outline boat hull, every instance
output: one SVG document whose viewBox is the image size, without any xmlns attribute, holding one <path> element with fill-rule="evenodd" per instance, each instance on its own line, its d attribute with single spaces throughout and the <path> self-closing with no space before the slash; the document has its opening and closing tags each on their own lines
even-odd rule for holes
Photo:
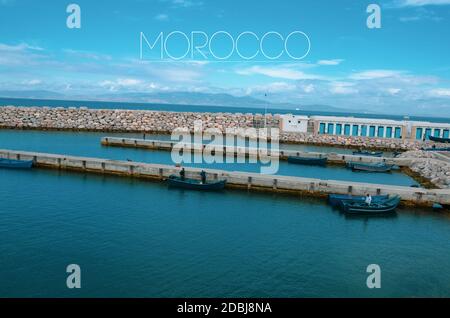
<svg viewBox="0 0 450 318">
<path fill-rule="evenodd" d="M 349 203 L 343 202 L 343 211 L 348 214 L 361 214 L 374 215 L 390 213 L 394 213 L 399 204 L 401 199 L 398 197 L 394 197 L 382 203 L 372 203 L 370 206 L 365 203 Z"/>
<path fill-rule="evenodd" d="M 363 152 L 359 151 L 355 151 L 354 153 L 353 151 L 353 155 L 362 156 L 381 157 L 383 156 L 383 152 L 373 152 L 361 151 Z"/>
<path fill-rule="evenodd" d="M 351 162 L 353 163 L 347 163 L 347 167 L 353 170 L 359 171 L 374 172 L 390 172 L 393 168 L 394 167 L 390 165 L 380 164 L 371 164 L 355 163 Z"/>
<path fill-rule="evenodd" d="M 423 150 L 426 151 L 430 152 L 434 151 L 442 151 L 447 152 L 445 151 L 450 151 L 450 147 L 445 147 L 447 148 L 427 148 Z"/>
<path fill-rule="evenodd" d="M 294 157 L 290 156 L 289 158 L 288 156 L 288 162 L 294 164 L 302 165 L 321 166 L 326 166 L 327 162 L 327 158 L 312 158 Z"/>
<path fill-rule="evenodd" d="M 334 194 L 330 194 L 328 197 L 328 201 L 331 206 L 336 207 L 342 207 L 343 202 L 358 202 L 363 203 L 367 197 L 363 196 L 345 195 Z M 389 195 L 378 195 L 376 196 L 372 196 L 372 202 L 377 203 L 377 202 L 381 202 L 386 200 L 389 199 Z"/>
<path fill-rule="evenodd" d="M 33 164 L 33 161 L 17 160 L 8 159 L 0 158 L 0 168 L 13 169 L 28 169 L 32 168 Z"/>
<path fill-rule="evenodd" d="M 217 182 L 206 183 L 202 184 L 199 180 L 191 179 L 187 179 L 182 180 L 179 176 L 170 176 L 168 180 L 169 187 L 172 187 L 192 190 L 205 191 L 219 191 L 224 189 L 226 185 L 226 180 L 217 181 Z"/>
<path fill-rule="evenodd" d="M 429 139 L 432 141 L 442 143 L 450 143 L 450 138 L 443 138 L 439 137 L 429 136 Z"/>
</svg>

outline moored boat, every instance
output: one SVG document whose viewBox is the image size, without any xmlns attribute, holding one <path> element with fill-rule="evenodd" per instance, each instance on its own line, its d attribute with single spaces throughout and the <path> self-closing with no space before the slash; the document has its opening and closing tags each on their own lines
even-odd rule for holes
<svg viewBox="0 0 450 318">
<path fill-rule="evenodd" d="M 0 168 L 17 169 L 28 169 L 32 168 L 33 162 L 32 160 L 17 160 L 2 158 L 0 158 Z"/>
<path fill-rule="evenodd" d="M 326 166 L 327 162 L 327 158 L 313 158 L 297 157 L 291 156 L 287 158 L 289 163 L 304 165 L 305 165 Z"/>
<path fill-rule="evenodd" d="M 384 163 L 378 163 L 372 164 L 368 163 L 364 163 L 348 162 L 347 167 L 353 170 L 371 172 L 389 172 L 395 167 L 392 165 L 387 165 Z"/>
<path fill-rule="evenodd" d="M 439 137 L 429 136 L 429 139 L 432 141 L 442 143 L 450 143 L 450 138 L 443 138 Z"/>
<path fill-rule="evenodd" d="M 352 195 L 330 194 L 328 197 L 328 201 L 331 206 L 337 207 L 341 207 L 344 202 L 365 202 L 366 198 L 366 196 L 358 196 Z M 389 195 L 375 195 L 377 196 L 372 196 L 372 202 L 376 203 L 385 201 L 385 200 L 389 199 Z"/>
<path fill-rule="evenodd" d="M 426 148 L 422 150 L 427 151 L 429 152 L 432 151 L 450 151 L 450 147 L 439 147 L 441 148 L 435 147 L 431 147 L 433 148 Z"/>
<path fill-rule="evenodd" d="M 345 202 L 342 204 L 344 212 L 350 214 L 364 214 L 375 215 L 380 214 L 391 213 L 395 211 L 399 204 L 401 200 L 400 196 L 396 196 L 382 202 L 378 202 L 372 203 L 370 205 L 364 202 Z"/>
<path fill-rule="evenodd" d="M 364 156 L 381 157 L 383 156 L 383 152 L 379 152 L 365 151 L 355 151 L 354 150 L 353 155 Z"/>
<path fill-rule="evenodd" d="M 180 176 L 173 175 L 168 178 L 168 183 L 170 187 L 174 187 L 194 190 L 211 191 L 216 191 L 224 189 L 226 184 L 226 180 L 222 180 L 214 182 L 209 182 L 203 183 L 199 180 L 186 178 L 182 179 Z"/>
</svg>

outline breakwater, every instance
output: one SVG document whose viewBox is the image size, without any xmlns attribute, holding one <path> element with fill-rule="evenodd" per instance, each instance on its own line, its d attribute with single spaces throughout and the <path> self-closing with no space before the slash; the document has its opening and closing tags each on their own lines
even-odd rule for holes
<svg viewBox="0 0 450 318">
<path fill-rule="evenodd" d="M 306 193 L 310 195 L 322 196 L 331 193 L 362 195 L 369 193 L 375 195 L 382 194 L 399 195 L 405 203 L 428 206 L 436 202 L 446 205 L 450 204 L 450 189 L 427 189 L 398 186 L 329 180 L 283 176 L 262 175 L 254 173 L 205 169 L 208 180 L 226 179 L 228 186 L 249 190 L 261 190 L 275 192 L 287 192 L 297 194 Z M 179 172 L 179 168 L 173 166 L 93 158 L 70 156 L 42 153 L 7 150 L 0 150 L 0 157 L 5 158 L 23 160 L 33 160 L 35 166 L 56 169 L 63 169 L 105 174 L 121 175 L 130 177 L 163 180 L 171 175 Z M 186 176 L 190 178 L 199 178 L 200 169 L 192 168 L 186 168 Z"/>
<path fill-rule="evenodd" d="M 240 128 L 258 128 L 264 122 L 270 127 L 279 127 L 281 118 L 279 114 L 267 114 L 265 120 L 262 114 L 217 113 L 174 112 L 158 111 L 130 110 L 95 109 L 69 107 L 65 108 L 61 107 L 23 107 L 7 106 L 0 108 L 0 128 L 21 129 L 35 129 L 81 131 L 124 132 L 157 133 L 170 134 L 175 128 L 184 127 L 193 132 L 195 122 L 201 120 L 203 129 L 216 128 L 224 131 L 228 129 L 235 129 L 238 136 Z M 414 140 L 392 139 L 368 137 L 321 135 L 306 133 L 292 133 L 280 131 L 279 142 L 286 143 L 321 145 L 354 148 L 360 148 L 404 151 L 409 150 L 417 150 L 423 147 L 430 147 L 432 143 Z"/>
<path fill-rule="evenodd" d="M 259 148 L 219 145 L 212 145 L 189 143 L 180 143 L 173 141 L 169 141 L 129 138 L 110 137 L 102 137 L 101 142 L 102 146 L 120 147 L 139 148 L 155 150 L 171 151 L 175 149 L 176 151 L 199 152 L 211 153 L 217 155 L 247 157 L 268 158 L 272 157 L 284 160 L 291 156 L 310 158 L 327 158 L 329 162 L 339 164 L 345 164 L 349 162 L 372 163 L 382 163 L 396 165 L 403 167 L 408 167 L 413 163 L 411 159 L 407 157 L 397 158 L 390 158 L 331 153 L 311 152 L 302 151 Z"/>
<path fill-rule="evenodd" d="M 437 152 L 415 151 L 409 151 L 404 153 L 399 156 L 401 158 L 408 158 L 409 162 L 409 168 L 413 171 L 429 181 L 433 184 L 441 188 L 445 188 L 450 189 L 450 158 Z"/>
</svg>

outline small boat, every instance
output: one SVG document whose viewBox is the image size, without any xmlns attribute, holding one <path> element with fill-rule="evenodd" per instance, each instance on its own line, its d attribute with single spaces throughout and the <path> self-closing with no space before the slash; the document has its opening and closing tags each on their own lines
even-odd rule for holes
<svg viewBox="0 0 450 318">
<path fill-rule="evenodd" d="M 432 206 L 432 209 L 436 211 L 442 210 L 443 208 L 443 206 L 442 205 L 438 203 L 434 203 Z"/>
<path fill-rule="evenodd" d="M 347 162 L 347 167 L 353 170 L 371 172 L 389 172 L 393 169 L 396 167 L 392 165 L 387 165 L 384 163 L 379 163 L 373 164 L 365 163 Z"/>
<path fill-rule="evenodd" d="M 345 202 L 365 202 L 366 196 L 345 195 L 337 194 L 330 194 L 328 197 L 328 201 L 331 206 L 337 207 L 341 207 L 344 201 Z M 372 202 L 375 203 L 381 202 L 386 200 L 389 199 L 389 195 L 375 195 L 377 196 L 372 196 Z"/>
<path fill-rule="evenodd" d="M 396 196 L 382 202 L 376 202 L 369 205 L 364 202 L 343 202 L 343 208 L 344 212 L 350 214 L 366 214 L 375 215 L 380 214 L 391 213 L 395 211 L 399 204 L 401 200 L 400 196 Z"/>
<path fill-rule="evenodd" d="M 443 138 L 439 137 L 429 136 L 429 140 L 436 142 L 443 143 L 450 143 L 450 138 Z"/>
<path fill-rule="evenodd" d="M 327 162 L 327 158 L 311 158 L 299 157 L 289 156 L 288 158 L 288 162 L 294 164 L 306 165 L 321 166 L 326 166 Z"/>
<path fill-rule="evenodd" d="M 226 184 L 226 180 L 219 180 L 221 181 L 203 183 L 199 180 L 193 179 L 187 179 L 189 178 L 182 179 L 180 176 L 173 175 L 168 178 L 168 183 L 170 187 L 175 187 L 179 188 L 196 190 L 209 191 L 216 191 L 224 189 Z"/>
<path fill-rule="evenodd" d="M 16 160 L 10 159 L 0 158 L 0 168 L 19 169 L 28 169 L 32 168 L 33 162 L 32 160 Z"/>
<path fill-rule="evenodd" d="M 353 155 L 364 156 L 381 157 L 383 156 L 383 152 L 379 152 L 363 151 L 355 151 L 354 150 Z"/>
<path fill-rule="evenodd" d="M 450 147 L 446 147 L 440 148 L 435 147 L 431 148 L 426 148 L 422 150 L 429 152 L 432 151 L 450 151 Z"/>
</svg>

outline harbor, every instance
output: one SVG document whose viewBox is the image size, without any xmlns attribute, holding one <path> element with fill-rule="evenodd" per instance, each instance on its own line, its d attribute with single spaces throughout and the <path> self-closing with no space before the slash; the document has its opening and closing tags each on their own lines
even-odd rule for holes
<svg viewBox="0 0 450 318">
<path fill-rule="evenodd" d="M 417 188 L 341 181 L 303 178 L 284 176 L 269 176 L 253 173 L 233 172 L 207 169 L 207 179 L 217 180 L 222 179 L 228 181 L 226 185 L 251 190 L 260 190 L 278 192 L 287 192 L 303 194 L 307 193 L 318 196 L 336 193 L 337 194 L 365 195 L 369 193 L 376 195 L 386 194 L 399 196 L 405 201 L 417 205 L 430 206 L 434 203 L 446 205 L 450 204 L 450 190 L 438 189 L 423 189 Z M 136 178 L 144 178 L 164 180 L 171 176 L 179 173 L 179 168 L 171 166 L 93 158 L 57 155 L 51 154 L 5 150 L 0 149 L 0 157 L 8 159 L 21 160 L 31 160 L 38 167 L 46 167 L 56 169 L 63 169 L 97 173 L 128 176 Z M 186 178 L 199 178 L 200 169 L 186 169 Z"/>
<path fill-rule="evenodd" d="M 389 285 L 379 292 L 379 296 L 404 295 L 447 295 L 448 276 L 435 276 L 449 266 L 446 251 L 450 223 L 447 208 L 450 194 L 445 179 L 447 161 L 445 151 L 421 151 L 424 146 L 432 148 L 432 141 L 396 141 L 406 147 L 397 153 L 387 143 L 377 151 L 369 151 L 372 147 L 350 147 L 345 144 L 351 137 L 341 136 L 344 145 L 280 142 L 278 151 L 271 152 L 272 148 L 255 151 L 247 141 L 244 147 L 215 147 L 214 156 L 244 159 L 242 163 L 182 164 L 187 180 L 200 180 L 200 171 L 206 171 L 206 185 L 222 180 L 227 182 L 223 191 L 197 191 L 170 186 L 170 177 L 180 175 L 181 168 L 170 157 L 175 144 L 166 133 L 100 131 L 39 128 L 7 128 L 0 131 L 0 157 L 33 163 L 33 169 L 0 169 L 1 178 L 10 182 L 0 186 L 0 194 L 6 198 L 0 231 L 16 242 L 15 246 L 3 246 L 2 251 L 11 256 L 3 270 L 11 277 L 0 292 L 16 295 L 21 288 L 28 288 L 27 296 L 74 295 L 60 288 L 57 282 L 37 281 L 29 288 L 25 272 L 13 265 L 37 249 L 44 251 L 31 260 L 49 279 L 57 268 L 70 261 L 72 254 L 65 252 L 67 244 L 78 250 L 76 257 L 88 272 L 84 276 L 89 288 L 74 294 L 86 296 L 130 296 L 139 295 L 164 297 L 189 295 L 201 297 L 207 295 L 220 296 L 241 295 L 268 296 L 371 295 L 358 285 L 365 273 L 358 268 L 375 257 L 387 267 L 398 269 L 390 274 L 400 279 L 403 270 L 413 270 L 421 275 L 421 282 L 412 282 L 404 287 Z M 340 210 L 328 203 L 329 194 L 350 198 L 373 196 L 373 208 L 379 207 L 378 197 L 390 197 L 385 202 L 401 199 L 400 205 L 388 213 L 369 215 L 359 212 L 357 203 Z M 350 162 L 370 165 L 380 163 L 399 166 L 399 170 L 384 173 L 356 172 L 346 166 Z M 335 249 L 346 261 L 333 272 L 336 278 L 318 289 L 315 284 L 336 258 Z M 279 172 L 273 175 L 259 174 L 265 154 L 279 160 Z M 328 160 L 326 166 L 295 164 L 288 162 L 290 157 Z M 180 148 L 193 155 L 203 152 L 205 145 L 187 144 Z M 223 272 L 232 271 L 242 273 L 235 279 L 208 271 L 211 265 Z M 102 274 L 105 270 L 116 277 L 111 290 L 105 292 L 101 287 L 110 280 Z M 425 187 L 422 181 L 408 174 L 409 169 L 431 184 Z M 44 250 L 50 244 L 62 257 L 55 258 L 52 251 Z M 155 278 L 145 275 L 150 270 L 160 283 L 149 288 Z M 92 262 L 94 255 L 110 262 Z M 122 271 L 124 258 L 131 274 Z M 396 244 L 379 244 L 380 237 Z M 406 261 L 415 256 L 417 260 L 413 265 Z M 316 264 L 317 270 L 311 271 L 310 262 Z M 267 288 L 283 281 L 282 287 Z M 435 210 L 436 204 L 442 205 L 445 209 Z M 32 243 L 19 239 L 25 235 Z M 313 135 L 306 134 L 307 138 L 321 138 Z M 128 293 L 119 291 L 131 286 Z M 42 238 L 41 231 L 51 233 Z M 431 264 L 427 259 L 440 260 Z M 352 292 L 342 286 L 352 286 Z M 256 265 L 260 274 L 253 273 Z M 205 275 L 212 283 L 205 282 Z"/>
<path fill-rule="evenodd" d="M 131 306 L 129 313 L 143 300 L 153 314 L 244 315 L 268 313 L 283 317 L 306 308 L 310 301 L 313 309 L 332 308 L 320 303 L 347 303 L 354 312 L 356 299 L 450 298 L 450 41 L 445 41 L 450 25 L 450 0 L 385 0 L 375 4 L 346 1 L 245 0 L 241 1 L 168 0 L 94 1 L 73 2 L 0 0 L 0 25 L 4 25 L 0 40 L 0 299 L 16 307 L 24 302 L 55 304 L 52 298 L 73 310 L 79 302 L 96 303 L 103 307 Z"/>
</svg>

